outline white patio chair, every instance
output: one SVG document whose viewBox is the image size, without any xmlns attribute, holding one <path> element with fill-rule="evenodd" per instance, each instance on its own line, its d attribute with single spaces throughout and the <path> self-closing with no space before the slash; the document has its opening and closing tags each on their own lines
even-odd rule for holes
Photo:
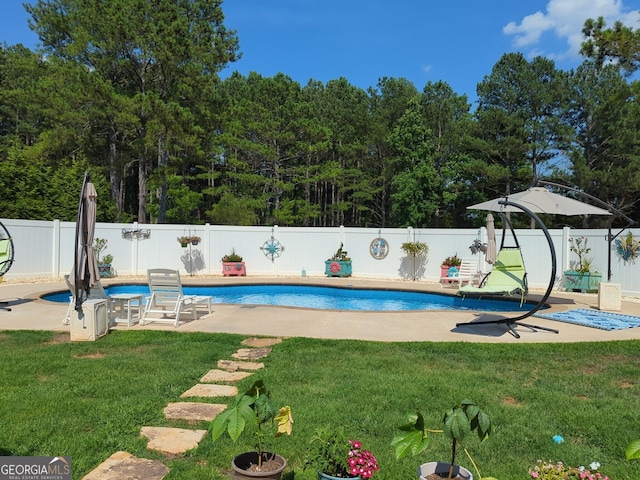
<svg viewBox="0 0 640 480">
<path fill-rule="evenodd" d="M 441 287 L 445 284 L 451 286 L 456 284 L 459 288 L 465 284 L 472 285 L 475 283 L 479 283 L 480 277 L 478 270 L 478 263 L 476 259 L 472 258 L 462 258 L 460 266 L 458 268 L 458 272 L 457 276 L 451 277 L 443 277 L 440 279 Z"/>
<path fill-rule="evenodd" d="M 197 320 L 197 310 L 198 306 L 207 306 L 210 315 L 212 296 L 184 295 L 179 273 L 179 270 L 163 269 L 149 269 L 147 273 L 150 295 L 147 299 L 143 315 L 139 325 L 152 322 L 159 322 L 172 323 L 177 327 L 179 324 L 181 313 L 186 309 L 191 309 L 193 316 L 193 320 Z M 149 317 L 153 314 L 162 316 L 160 317 Z"/>
</svg>

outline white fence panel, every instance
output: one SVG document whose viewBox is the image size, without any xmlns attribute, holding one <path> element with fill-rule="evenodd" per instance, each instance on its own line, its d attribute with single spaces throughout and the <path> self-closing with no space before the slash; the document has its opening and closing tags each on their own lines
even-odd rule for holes
<svg viewBox="0 0 640 480">
<path fill-rule="evenodd" d="M 429 247 L 427 262 L 416 274 L 418 280 L 439 281 L 441 261 L 448 256 L 470 257 L 469 247 L 475 239 L 486 242 L 486 229 L 443 229 L 324 227 L 253 227 L 210 225 L 150 225 L 97 223 L 96 237 L 108 240 L 107 249 L 102 253 L 113 255 L 113 267 L 118 275 L 143 275 L 150 268 L 166 268 L 179 269 L 183 275 L 221 275 L 221 258 L 233 250 L 245 259 L 248 276 L 301 276 L 303 268 L 308 276 L 324 275 L 325 261 L 333 255 L 342 242 L 353 262 L 353 275 L 357 277 L 407 279 L 413 279 L 413 264 L 401 250 L 402 243 L 410 241 L 426 242 Z M 15 261 L 6 278 L 60 277 L 72 270 L 75 222 L 2 219 L 15 243 Z M 578 256 L 569 251 L 569 237 L 583 236 L 588 239 L 593 265 L 603 276 L 603 281 L 607 281 L 608 255 L 607 229 L 572 230 L 565 228 L 548 230 L 556 250 L 557 262 L 556 288 L 561 287 L 563 273 Z M 528 273 L 529 285 L 533 288 L 545 288 L 550 280 L 550 253 L 545 235 L 541 230 L 517 229 L 516 233 L 521 246 Z M 623 294 L 640 296 L 640 266 L 635 263 L 624 263 L 615 252 L 613 243 L 611 254 L 611 282 L 620 283 Z M 375 259 L 370 252 L 371 242 L 380 237 L 388 241 L 389 251 L 385 259 Z M 201 243 L 183 249 L 176 238 L 185 235 L 201 236 Z M 264 255 L 273 240 L 285 249 L 278 256 Z M 126 237 L 122 231 L 149 230 L 149 238 Z M 480 253 L 476 258 L 482 271 L 487 272 L 490 268 Z M 512 235 L 508 231 L 505 245 L 513 245 Z M 500 245 L 502 233 L 498 224 L 496 242 Z M 640 235 L 640 230 L 631 230 L 635 237 Z M 626 229 L 618 238 L 627 234 Z"/>
</svg>

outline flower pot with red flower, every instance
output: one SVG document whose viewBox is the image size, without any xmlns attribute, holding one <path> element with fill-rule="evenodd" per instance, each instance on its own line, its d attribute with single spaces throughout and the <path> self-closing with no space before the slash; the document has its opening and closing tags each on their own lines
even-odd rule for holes
<svg viewBox="0 0 640 480">
<path fill-rule="evenodd" d="M 451 256 L 447 257 L 442 261 L 441 266 L 441 276 L 440 274 L 441 279 L 448 277 L 455 277 L 461 264 L 461 259 L 456 255 Z"/>
<path fill-rule="evenodd" d="M 329 277 L 349 277 L 352 273 L 352 267 L 351 260 L 346 250 L 344 250 L 342 242 L 340 247 L 332 257 L 325 261 L 325 274 Z"/>
<path fill-rule="evenodd" d="M 345 434 L 343 429 L 336 429 L 322 428 L 317 430 L 309 445 L 305 461 L 305 468 L 310 468 L 317 472 L 319 480 L 370 479 L 379 469 L 375 456 L 368 450 L 364 449 L 361 442 L 350 438 Z"/>
<path fill-rule="evenodd" d="M 234 471 L 233 479 L 256 478 L 274 480 L 279 480 L 287 464 L 286 459 L 275 453 L 264 451 L 265 430 L 268 425 L 277 425 L 276 437 L 286 434 L 291 435 L 293 420 L 290 406 L 285 406 L 277 410 L 272 401 L 270 393 L 263 381 L 259 379 L 247 391 L 236 396 L 232 404 L 212 421 L 211 426 L 212 440 L 216 441 L 226 431 L 234 443 L 245 430 L 248 425 L 255 425 L 256 450 L 243 453 L 234 457 L 231 464 Z"/>
<path fill-rule="evenodd" d="M 470 461 L 481 479 L 488 480 L 495 480 L 494 478 L 481 476 L 476 465 L 468 451 L 462 443 L 467 435 L 475 431 L 482 442 L 489 437 L 491 429 L 491 421 L 488 415 L 470 400 L 464 400 L 461 404 L 453 407 L 444 413 L 442 430 L 426 428 L 423 415 L 419 412 L 407 415 L 407 423 L 399 427 L 400 431 L 392 440 L 391 445 L 396 449 L 396 459 L 404 458 L 408 453 L 415 455 L 422 452 L 428 447 L 430 439 L 430 433 L 444 433 L 452 441 L 450 462 L 430 462 L 420 465 L 418 469 L 418 477 L 422 480 L 440 480 L 444 478 L 459 480 L 474 480 L 471 472 L 455 463 L 457 447 L 462 446 Z"/>
</svg>

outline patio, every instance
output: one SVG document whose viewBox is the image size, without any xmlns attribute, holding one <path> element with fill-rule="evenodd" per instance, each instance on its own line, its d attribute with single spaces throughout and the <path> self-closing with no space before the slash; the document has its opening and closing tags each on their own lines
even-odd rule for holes
<svg viewBox="0 0 640 480">
<path fill-rule="evenodd" d="M 640 328 L 608 331 L 533 317 L 528 319 L 528 323 L 559 329 L 559 334 L 517 327 L 521 338 L 516 340 L 502 325 L 472 326 L 456 328 L 456 323 L 489 320 L 495 315 L 468 311 L 347 312 L 284 307 L 213 304 L 213 314 L 202 316 L 196 321 L 187 321 L 177 327 L 177 331 L 189 332 L 232 333 L 253 335 L 409 342 L 413 341 L 511 343 L 523 343 L 601 341 L 640 339 Z M 67 287 L 62 279 L 51 281 L 47 280 L 28 282 L 6 281 L 0 285 L 0 298 L 11 303 L 12 312 L 0 312 L 0 330 L 41 330 L 68 331 L 70 327 L 61 324 L 68 305 L 41 300 L 40 295 L 55 291 L 65 291 Z M 311 285 L 350 286 L 364 288 L 395 288 L 437 293 L 454 293 L 454 289 L 442 288 L 436 283 L 350 278 L 300 277 L 291 278 L 249 277 L 237 277 L 232 280 L 220 277 L 184 277 L 184 284 L 213 285 L 264 283 L 291 283 Z M 549 300 L 551 307 L 547 312 L 582 308 L 597 309 L 598 295 L 554 291 Z M 621 313 L 640 316 L 640 302 L 633 298 L 623 298 Z M 105 286 L 120 283 L 146 283 L 144 276 L 120 277 L 105 282 Z M 135 329 L 176 330 L 172 325 L 155 325 L 136 326 L 117 325 L 112 329 Z M 528 297 L 535 301 L 543 292 L 533 291 Z"/>
</svg>

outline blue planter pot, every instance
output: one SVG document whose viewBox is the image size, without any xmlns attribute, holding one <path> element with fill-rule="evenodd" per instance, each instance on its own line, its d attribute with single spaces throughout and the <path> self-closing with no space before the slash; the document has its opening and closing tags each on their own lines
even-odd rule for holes
<svg viewBox="0 0 640 480">
<path fill-rule="evenodd" d="M 112 265 L 110 264 L 99 263 L 98 265 L 99 271 L 99 276 L 102 278 L 108 278 L 113 276 Z"/>
<path fill-rule="evenodd" d="M 351 276 L 352 272 L 352 266 L 351 261 L 337 260 L 326 260 L 325 263 L 325 274 L 330 277 L 347 277 Z"/>
<path fill-rule="evenodd" d="M 563 286 L 567 291 L 592 292 L 597 292 L 602 278 L 602 273 L 590 273 L 592 272 L 583 273 L 575 271 L 564 271 L 564 279 Z"/>
</svg>

